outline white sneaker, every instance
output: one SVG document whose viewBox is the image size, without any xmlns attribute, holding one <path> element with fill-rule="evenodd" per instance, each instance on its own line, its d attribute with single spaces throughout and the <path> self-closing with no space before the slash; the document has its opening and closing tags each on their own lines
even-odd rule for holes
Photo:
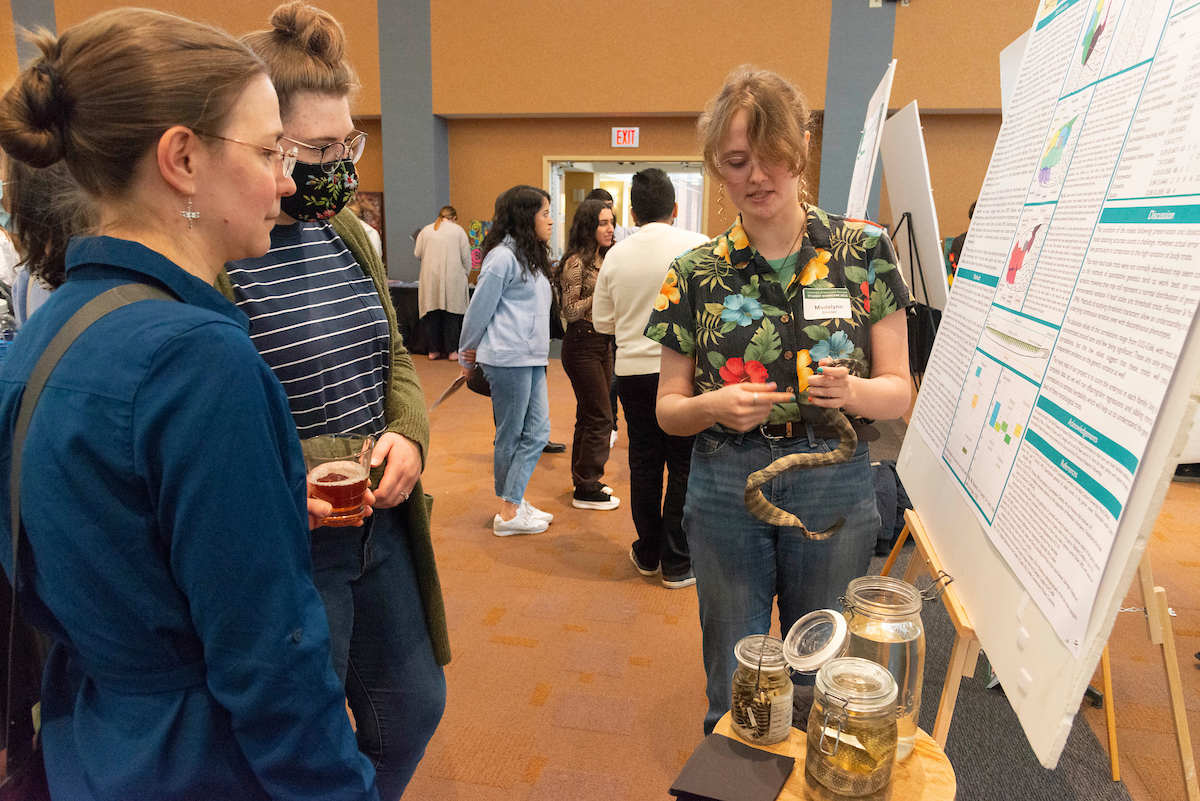
<svg viewBox="0 0 1200 801">
<path fill-rule="evenodd" d="M 523 499 L 521 505 L 521 509 L 531 518 L 535 520 L 540 520 L 549 523 L 553 522 L 554 516 L 553 514 L 543 511 L 533 506 Z"/>
<path fill-rule="evenodd" d="M 497 536 L 509 536 L 519 534 L 532 534 L 544 532 L 548 529 L 548 523 L 543 520 L 536 520 L 529 516 L 523 508 L 519 507 L 517 513 L 511 520 L 505 521 L 497 514 L 493 520 L 493 533 Z"/>
<path fill-rule="evenodd" d="M 610 439 L 610 448 L 614 447 L 618 439 L 618 433 L 615 429 L 611 432 Z"/>
</svg>

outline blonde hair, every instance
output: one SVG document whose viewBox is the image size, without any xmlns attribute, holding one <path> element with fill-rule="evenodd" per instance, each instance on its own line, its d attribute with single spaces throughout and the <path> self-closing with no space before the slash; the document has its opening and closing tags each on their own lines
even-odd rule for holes
<svg viewBox="0 0 1200 801">
<path fill-rule="evenodd" d="M 742 64 L 731 72 L 721 90 L 698 121 L 698 132 L 702 145 L 705 168 L 713 176 L 719 177 L 718 148 L 727 135 L 733 118 L 738 111 L 747 112 L 747 135 L 754 158 L 769 164 L 785 165 L 793 175 L 803 176 L 808 160 L 808 135 L 811 112 L 800 89 L 777 73 Z"/>
<path fill-rule="evenodd" d="M 242 41 L 264 60 L 279 99 L 281 115 L 286 123 L 296 94 L 308 92 L 337 97 L 349 97 L 357 92 L 359 85 L 356 74 L 346 59 L 346 39 L 343 27 L 331 14 L 300 0 L 277 6 L 270 19 L 271 29 L 253 32 L 242 37 Z"/>
<path fill-rule="evenodd" d="M 252 77 L 265 71 L 262 61 L 234 39 L 218 29 L 166 13 L 142 9 L 122 8 L 96 15 L 68 29 L 59 37 L 43 29 L 27 37 L 40 51 L 0 101 L 0 145 L 15 159 L 39 169 L 65 159 L 73 177 L 88 195 L 121 198 L 134 180 L 134 165 L 171 126 L 180 125 L 213 134 L 223 131 L 238 98 Z"/>
<path fill-rule="evenodd" d="M 441 208 L 437 219 L 434 223 L 434 229 L 438 230 L 443 220 L 448 220 L 457 221 L 457 213 L 454 207 L 448 205 Z"/>
</svg>

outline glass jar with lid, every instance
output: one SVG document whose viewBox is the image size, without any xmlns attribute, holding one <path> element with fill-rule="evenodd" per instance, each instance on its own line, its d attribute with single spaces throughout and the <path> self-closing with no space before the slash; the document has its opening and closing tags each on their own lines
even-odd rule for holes
<svg viewBox="0 0 1200 801">
<path fill-rule="evenodd" d="M 778 743 L 788 738 L 792 724 L 793 687 L 784 655 L 783 641 L 767 635 L 751 635 L 741 639 L 734 648 L 738 664 L 732 679 L 731 726 L 737 735 L 748 742 L 763 745 Z"/>
<path fill-rule="evenodd" d="M 814 701 L 807 728 L 806 769 L 816 781 L 837 794 L 853 797 L 865 796 L 880 790 L 890 781 L 897 752 L 896 706 L 897 686 L 890 672 L 875 662 L 860 658 L 845 657 L 831 660 L 818 672 L 814 689 Z"/>
<path fill-rule="evenodd" d="M 916 740 L 923 673 L 924 651 L 924 633 L 920 613 L 923 600 L 918 590 L 908 582 L 885 576 L 867 576 L 850 581 L 845 597 L 844 606 L 849 633 L 849 641 L 846 656 L 868 659 L 886 668 L 894 678 L 898 689 L 897 723 L 899 740 L 897 759 L 905 759 L 912 751 Z"/>
</svg>

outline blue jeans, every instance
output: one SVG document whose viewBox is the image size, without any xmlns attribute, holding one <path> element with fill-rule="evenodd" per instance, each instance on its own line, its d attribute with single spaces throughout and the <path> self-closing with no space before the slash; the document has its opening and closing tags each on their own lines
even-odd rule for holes
<svg viewBox="0 0 1200 801">
<path fill-rule="evenodd" d="M 330 626 L 332 657 L 337 677 L 344 682 L 347 699 L 355 718 L 359 748 L 374 763 L 381 801 L 399 799 L 410 780 L 442 716 L 446 699 L 446 681 L 432 648 L 400 507 L 376 510 L 361 527 L 319 528 L 312 533 L 314 582 L 324 602 Z"/>
<path fill-rule="evenodd" d="M 544 447 L 549 440 L 550 426 L 545 366 L 527 367 L 498 367 L 490 365 L 481 365 L 490 385 L 496 428 L 494 451 L 494 478 L 496 495 L 505 501 L 519 505 L 524 497 L 525 490 Z"/>
<path fill-rule="evenodd" d="M 741 637 L 769 632 L 773 601 L 777 596 L 782 631 L 785 635 L 797 618 L 817 608 L 834 608 L 852 579 L 866 574 L 880 525 L 867 446 L 861 441 L 854 457 L 847 463 L 784 473 L 762 488 L 769 502 L 798 516 L 811 531 L 825 530 L 844 516 L 843 528 L 827 540 L 819 541 L 804 537 L 797 528 L 769 525 L 752 516 L 745 507 L 744 492 L 748 475 L 791 453 L 826 453 L 837 448 L 838 441 L 803 436 L 771 442 L 756 430 L 748 434 L 699 433 L 694 444 L 683 523 L 697 583 L 709 706 L 704 722 L 705 734 L 711 733 L 720 717 L 731 708 L 731 679 L 737 663 L 732 650 Z"/>
</svg>

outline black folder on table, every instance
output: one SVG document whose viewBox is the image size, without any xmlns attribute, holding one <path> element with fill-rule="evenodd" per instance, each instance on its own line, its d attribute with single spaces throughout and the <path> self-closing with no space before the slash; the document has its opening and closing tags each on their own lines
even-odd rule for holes
<svg viewBox="0 0 1200 801">
<path fill-rule="evenodd" d="M 690 758 L 670 789 L 670 793 L 683 801 L 775 801 L 794 768 L 795 759 L 754 748 L 740 741 L 714 733 L 707 736 Z"/>
</svg>

